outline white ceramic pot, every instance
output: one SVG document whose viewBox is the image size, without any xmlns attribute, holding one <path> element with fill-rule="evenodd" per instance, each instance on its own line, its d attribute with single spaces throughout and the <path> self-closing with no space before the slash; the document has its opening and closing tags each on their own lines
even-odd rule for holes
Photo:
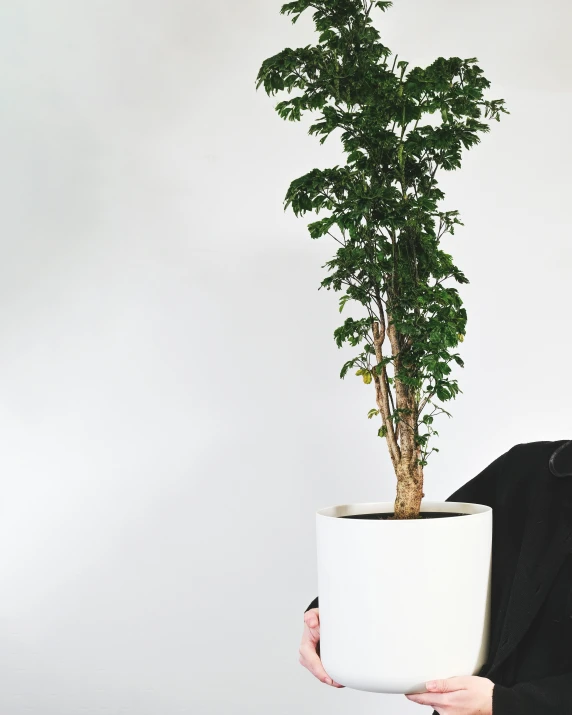
<svg viewBox="0 0 572 715">
<path fill-rule="evenodd" d="M 393 512 L 394 502 L 367 503 L 335 506 L 319 510 L 316 515 L 318 586 L 320 617 L 320 655 L 326 672 L 336 681 L 350 688 L 383 693 L 408 693 L 424 691 L 426 680 L 476 674 L 488 657 L 489 638 L 492 525 L 492 509 L 484 505 L 454 502 L 422 502 L 421 512 L 462 512 L 462 516 L 406 520 L 343 519 L 350 514 Z"/>
</svg>

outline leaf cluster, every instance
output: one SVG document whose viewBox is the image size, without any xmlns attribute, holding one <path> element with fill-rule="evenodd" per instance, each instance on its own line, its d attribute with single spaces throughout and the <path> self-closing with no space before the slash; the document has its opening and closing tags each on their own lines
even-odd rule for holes
<svg viewBox="0 0 572 715">
<path fill-rule="evenodd" d="M 335 256 L 325 264 L 329 272 L 319 286 L 341 292 L 340 313 L 351 300 L 365 309 L 366 318 L 349 318 L 333 333 L 337 345 L 361 346 L 361 353 L 343 365 L 340 377 L 356 366 L 362 379 L 392 364 L 395 373 L 387 382 L 398 381 L 414 394 L 418 408 L 415 439 L 422 446 L 424 464 L 434 415 L 446 411 L 435 403 L 453 399 L 460 391 L 456 380 L 451 378 L 451 362 L 463 367 L 461 356 L 453 351 L 466 333 L 467 316 L 457 287 L 443 284 L 449 279 L 461 285 L 470 282 L 440 245 L 444 234 L 454 235 L 456 225 L 463 225 L 456 210 L 441 211 L 438 205 L 445 198 L 436 179 L 437 170 L 452 171 L 461 167 L 462 152 L 480 143 L 480 134 L 490 131 L 486 119 L 500 120 L 500 113 L 508 113 L 502 100 L 486 100 L 483 94 L 490 86 L 475 58 L 439 57 L 426 68 L 415 67 L 406 72 L 409 63 L 395 59 L 390 67 L 391 51 L 383 44 L 370 16 L 373 9 L 387 10 L 394 3 L 365 0 L 299 0 L 282 5 L 281 14 L 290 15 L 294 23 L 305 11 L 311 11 L 318 36 L 317 44 L 295 49 L 287 48 L 262 62 L 256 81 L 270 96 L 282 90 L 290 96 L 276 104 L 276 111 L 283 120 L 299 121 L 305 112 L 319 112 L 308 132 L 323 144 L 333 132 L 338 133 L 347 160 L 344 165 L 312 170 L 290 182 L 284 201 L 284 209 L 290 207 L 298 217 L 310 212 L 327 214 L 307 224 L 312 240 L 330 235 L 339 244 Z M 371 327 L 374 321 L 396 330 L 398 346 L 380 362 L 376 360 Z M 397 424 L 402 418 L 395 405 L 390 418 Z M 436 117 L 438 123 L 421 123 L 425 116 Z M 429 405 L 434 412 L 422 414 Z"/>
</svg>

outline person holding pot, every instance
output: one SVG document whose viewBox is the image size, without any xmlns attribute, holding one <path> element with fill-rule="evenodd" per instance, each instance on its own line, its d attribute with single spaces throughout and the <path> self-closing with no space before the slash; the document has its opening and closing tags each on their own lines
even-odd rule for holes
<svg viewBox="0 0 572 715">
<path fill-rule="evenodd" d="M 446 501 L 474 503 L 490 506 L 493 510 L 490 647 L 487 661 L 476 675 L 460 675 L 426 683 L 426 691 L 405 696 L 411 701 L 434 707 L 433 715 L 560 715 L 572 712 L 572 440 L 519 443 L 496 459 L 481 472 L 448 497 Z M 338 689 L 345 686 L 332 680 L 323 668 L 319 653 L 320 633 L 319 599 L 315 598 L 305 610 L 299 661 L 320 681 Z M 356 614 L 356 628 L 368 626 L 359 622 Z"/>
</svg>

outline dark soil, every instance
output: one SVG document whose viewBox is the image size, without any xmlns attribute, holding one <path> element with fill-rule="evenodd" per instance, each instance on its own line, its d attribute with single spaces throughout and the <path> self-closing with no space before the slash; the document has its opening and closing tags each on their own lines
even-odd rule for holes
<svg viewBox="0 0 572 715">
<path fill-rule="evenodd" d="M 378 520 L 406 520 L 404 519 L 395 519 L 395 512 L 384 512 L 382 513 L 371 513 L 365 514 L 347 515 L 339 518 L 363 519 Z M 421 512 L 417 518 L 422 519 L 439 518 L 459 516 L 467 515 L 465 513 L 447 512 Z"/>
</svg>

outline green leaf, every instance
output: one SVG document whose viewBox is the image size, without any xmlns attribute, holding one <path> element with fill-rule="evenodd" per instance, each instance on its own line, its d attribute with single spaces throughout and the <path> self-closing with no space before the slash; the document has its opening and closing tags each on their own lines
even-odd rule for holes
<svg viewBox="0 0 572 715">
<path fill-rule="evenodd" d="M 364 356 L 360 355 L 346 362 L 342 368 L 340 374 L 340 378 L 344 379 L 346 374 L 349 369 L 353 368 L 355 364 L 362 360 Z"/>
<path fill-rule="evenodd" d="M 341 313 L 347 301 L 351 299 L 349 295 L 345 295 L 340 298 L 339 303 L 339 312 Z"/>
<path fill-rule="evenodd" d="M 390 363 L 393 359 L 393 357 L 385 357 L 387 358 L 383 358 L 380 362 L 375 365 L 373 369 L 377 375 L 381 375 L 383 370 L 383 367 Z"/>
</svg>

